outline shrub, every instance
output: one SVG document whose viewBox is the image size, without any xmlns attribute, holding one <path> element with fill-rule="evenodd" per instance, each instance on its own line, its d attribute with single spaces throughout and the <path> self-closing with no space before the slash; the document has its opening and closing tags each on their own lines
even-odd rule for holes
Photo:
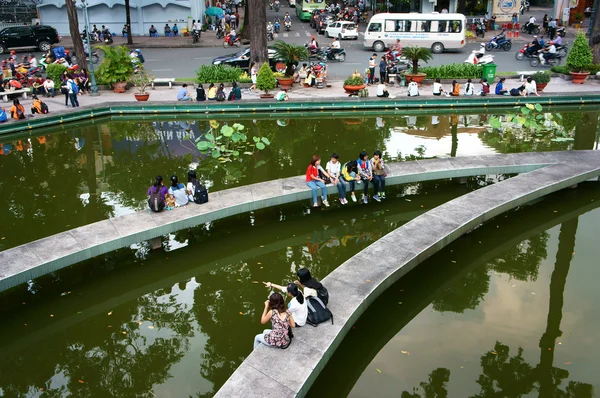
<svg viewBox="0 0 600 398">
<path fill-rule="evenodd" d="M 98 77 L 101 82 L 105 84 L 110 84 L 120 82 L 127 82 L 133 73 L 134 69 L 133 65 L 129 56 L 129 49 L 125 46 L 116 46 L 112 47 L 107 45 L 98 46 L 98 48 L 104 52 L 104 59 L 98 70 Z"/>
<path fill-rule="evenodd" d="M 432 54 L 431 50 L 427 48 L 417 47 L 409 47 L 411 46 L 403 48 L 402 55 L 412 62 L 412 74 L 416 74 L 420 72 L 418 72 L 418 62 L 421 61 L 427 62 L 432 59 Z"/>
<path fill-rule="evenodd" d="M 348 78 L 344 81 L 343 86 L 348 86 L 346 85 L 353 86 L 360 86 L 364 84 L 364 83 L 363 79 L 359 76 L 353 76 Z"/>
<path fill-rule="evenodd" d="M 135 86 L 138 94 L 147 94 L 146 88 L 152 84 L 155 78 L 155 76 L 149 73 L 142 69 L 139 72 L 135 73 L 130 77 L 129 82 Z"/>
<path fill-rule="evenodd" d="M 443 79 L 451 79 L 482 78 L 482 68 L 476 65 L 466 64 L 467 63 L 459 64 L 453 63 L 455 64 L 450 64 L 432 67 L 427 67 L 421 68 L 422 73 L 426 73 L 428 78 L 434 79 L 438 78 Z"/>
<path fill-rule="evenodd" d="M 566 61 L 566 65 L 570 71 L 577 72 L 584 72 L 593 64 L 593 54 L 591 49 L 585 36 L 582 32 L 578 32 L 572 47 L 568 54 Z"/>
<path fill-rule="evenodd" d="M 465 32 L 465 37 L 468 39 L 472 39 L 476 37 L 475 34 L 471 31 L 469 30 Z"/>
<path fill-rule="evenodd" d="M 257 76 L 257 80 L 256 87 L 261 90 L 268 94 L 272 90 L 276 88 L 276 81 L 273 72 L 270 67 L 268 62 L 264 62 L 261 66 Z"/>
<path fill-rule="evenodd" d="M 569 75 L 569 68 L 565 66 L 560 65 L 556 65 L 551 67 L 551 71 L 557 73 L 562 74 Z"/>
<path fill-rule="evenodd" d="M 306 47 L 300 45 L 294 44 L 288 44 L 281 40 L 279 40 L 272 45 L 276 52 L 275 56 L 277 60 L 281 60 L 281 62 L 285 63 L 286 67 L 285 75 L 291 78 L 294 74 L 295 66 L 298 62 L 308 59 L 308 52 Z"/>
<path fill-rule="evenodd" d="M 550 71 L 538 71 L 531 76 L 533 80 L 537 83 L 549 83 L 551 78 Z"/>
<path fill-rule="evenodd" d="M 68 69 L 66 66 L 59 64 L 49 64 L 46 69 L 46 73 L 49 78 L 54 81 L 55 86 L 59 88 L 62 83 L 62 81 L 61 77 L 64 71 Z"/>
<path fill-rule="evenodd" d="M 238 81 L 243 72 L 240 68 L 223 65 L 202 65 L 197 71 L 197 83 L 201 84 L 206 83 L 222 83 L 229 82 Z"/>
</svg>

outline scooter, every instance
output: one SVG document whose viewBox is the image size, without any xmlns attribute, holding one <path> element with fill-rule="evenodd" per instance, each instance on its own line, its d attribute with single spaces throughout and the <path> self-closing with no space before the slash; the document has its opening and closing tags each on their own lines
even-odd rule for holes
<svg viewBox="0 0 600 398">
<path fill-rule="evenodd" d="M 306 49 L 307 47 L 308 53 L 308 59 L 310 60 L 314 60 L 323 61 L 327 60 L 327 56 L 321 48 L 311 49 L 308 46 L 308 44 L 305 44 Z"/>
<path fill-rule="evenodd" d="M 267 37 L 268 41 L 270 41 L 274 40 L 274 34 L 272 30 L 268 30 L 267 33 Z"/>
<path fill-rule="evenodd" d="M 566 28 L 563 26 L 556 28 L 556 35 L 563 37 L 567 36 L 566 35 Z"/>
<path fill-rule="evenodd" d="M 279 2 L 275 2 L 274 7 L 275 12 L 279 12 L 280 8 L 280 6 Z"/>
<path fill-rule="evenodd" d="M 193 41 L 193 43 L 198 43 L 201 35 L 200 30 L 196 29 L 194 29 L 192 33 Z"/>
<path fill-rule="evenodd" d="M 233 41 L 231 39 L 231 34 L 228 33 L 225 38 L 223 42 L 223 47 L 226 48 L 231 46 L 231 47 L 235 46 L 236 47 L 240 47 L 241 43 L 239 36 Z"/>
<path fill-rule="evenodd" d="M 562 61 L 562 56 L 557 52 L 554 57 L 547 60 L 543 57 L 544 53 L 540 52 L 537 57 L 532 58 L 530 62 L 531 67 L 536 67 L 540 65 L 545 66 L 551 66 L 560 65 Z"/>
<path fill-rule="evenodd" d="M 486 45 L 486 50 L 489 51 L 494 49 L 498 49 L 502 48 L 505 52 L 510 50 L 512 46 L 511 39 L 506 39 L 505 37 L 502 41 L 498 42 L 497 40 L 497 36 L 494 36 Z"/>
<path fill-rule="evenodd" d="M 274 26 L 274 31 L 275 33 L 279 33 L 280 29 L 280 25 L 279 21 L 275 21 Z"/>
<path fill-rule="evenodd" d="M 290 31 L 291 29 L 291 21 L 284 21 L 284 26 L 286 30 L 286 31 Z"/>
<path fill-rule="evenodd" d="M 220 25 L 219 25 L 216 31 L 216 38 L 219 39 L 220 39 L 224 37 L 224 33 L 223 30 Z"/>
<path fill-rule="evenodd" d="M 533 26 L 532 33 L 536 35 L 540 34 L 541 31 L 540 26 L 539 24 L 533 24 Z M 529 22 L 528 22 L 522 26 L 521 27 L 521 33 L 528 33 L 529 29 L 528 30 Z"/>
<path fill-rule="evenodd" d="M 112 44 L 113 42 L 112 34 L 107 30 L 103 33 L 104 41 L 104 43 L 107 44 Z"/>
<path fill-rule="evenodd" d="M 481 36 L 479 37 L 484 38 L 486 31 L 485 27 L 481 22 L 477 22 L 475 25 L 475 35 L 477 36 Z"/>
<path fill-rule="evenodd" d="M 273 1 L 269 1 L 269 9 L 272 10 L 273 8 Z"/>
<path fill-rule="evenodd" d="M 518 60 L 522 60 L 525 58 L 532 58 L 537 57 L 537 53 L 539 49 L 534 52 L 534 54 L 532 54 L 528 51 L 529 47 L 530 49 L 531 43 L 527 43 L 523 48 L 519 49 L 515 55 L 516 59 Z"/>
<path fill-rule="evenodd" d="M 492 55 L 486 54 L 478 58 L 477 55 L 479 54 L 477 50 L 474 50 L 468 57 L 464 62 L 472 65 L 485 64 L 489 64 L 494 63 L 494 56 Z"/>
<path fill-rule="evenodd" d="M 96 51 L 92 51 L 92 62 L 93 64 L 97 64 L 99 61 L 99 56 L 97 52 Z M 74 53 L 71 57 L 72 64 L 78 64 L 78 61 L 75 54 Z M 87 52 L 85 52 L 86 58 L 86 64 L 90 64 L 89 63 L 90 58 Z"/>
<path fill-rule="evenodd" d="M 346 57 L 346 53 L 344 49 L 337 49 L 337 52 L 331 51 L 334 50 L 330 47 L 327 47 L 325 51 L 325 55 L 328 60 L 336 60 L 340 62 L 344 62 Z"/>
<path fill-rule="evenodd" d="M 521 15 L 523 15 L 525 11 L 529 11 L 530 7 L 529 1 L 526 1 L 526 0 L 521 3 L 520 10 Z"/>
</svg>

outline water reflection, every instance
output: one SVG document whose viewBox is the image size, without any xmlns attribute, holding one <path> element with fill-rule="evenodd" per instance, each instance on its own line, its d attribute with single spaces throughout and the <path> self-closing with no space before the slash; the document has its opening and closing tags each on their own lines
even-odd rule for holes
<svg viewBox="0 0 600 398">
<path fill-rule="evenodd" d="M 569 337 L 575 333 L 584 336 L 594 333 L 594 324 L 583 320 L 589 312 L 581 308 L 581 295 L 588 308 L 595 305 L 593 284 L 581 293 L 581 276 L 589 271 L 596 254 L 593 242 L 578 248 L 580 276 L 570 287 L 570 292 L 577 292 L 577 299 L 571 300 L 567 336 L 561 328 L 566 282 L 575 248 L 579 219 L 587 220 L 588 228 L 578 236 L 584 239 L 600 213 L 579 215 L 597 207 L 599 190 L 595 184 L 588 184 L 576 192 L 562 192 L 551 199 L 494 220 L 456 242 L 388 289 L 358 321 L 317 380 L 309 395 L 361 396 L 368 392 L 380 396 L 398 396 L 397 391 L 403 391 L 402 397 L 458 396 L 483 397 L 559 396 L 592 397 L 597 379 L 586 368 L 597 366 L 597 357 L 587 339 Z M 498 339 L 492 348 L 481 354 L 480 348 L 490 337 Z M 549 309 L 539 298 L 548 296 Z M 560 225 L 560 231 L 548 232 L 556 224 Z M 554 264 L 549 264 L 551 253 L 556 253 Z M 558 347 L 560 364 L 555 364 Z M 479 358 L 479 371 L 475 366 L 475 358 Z M 539 347 L 537 361 L 533 348 Z M 419 375 L 430 373 L 427 381 Z M 547 318 L 540 317 L 546 311 Z"/>
</svg>

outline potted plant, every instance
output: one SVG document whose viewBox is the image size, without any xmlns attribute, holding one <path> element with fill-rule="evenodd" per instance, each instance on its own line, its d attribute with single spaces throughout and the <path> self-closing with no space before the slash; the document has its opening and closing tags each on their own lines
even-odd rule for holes
<svg viewBox="0 0 600 398">
<path fill-rule="evenodd" d="M 146 91 L 147 87 L 151 85 L 155 78 L 155 76 L 146 72 L 143 68 L 139 72 L 135 73 L 130 77 L 129 82 L 134 85 L 136 89 L 136 93 L 134 95 L 137 101 L 148 101 L 150 94 Z"/>
<path fill-rule="evenodd" d="M 281 63 L 285 64 L 285 71 L 283 77 L 277 77 L 277 80 L 282 89 L 290 89 L 293 83 L 295 68 L 299 61 L 307 60 L 308 56 L 308 52 L 306 47 L 295 44 L 290 44 L 278 39 L 272 46 L 275 50 L 275 58 Z"/>
<path fill-rule="evenodd" d="M 277 86 L 276 80 L 268 62 L 266 62 L 261 65 L 257 77 L 256 87 L 265 93 L 260 95 L 260 98 L 273 98 L 275 94 L 270 94 L 269 91 L 274 90 Z"/>
<path fill-rule="evenodd" d="M 343 87 L 346 92 L 347 93 L 351 95 L 357 95 L 358 91 L 363 90 L 361 89 L 365 88 L 364 80 L 358 75 L 355 74 L 345 80 L 343 84 Z"/>
<path fill-rule="evenodd" d="M 406 80 L 411 79 L 418 84 L 422 83 L 427 75 L 424 73 L 418 73 L 418 62 L 421 61 L 427 62 L 432 59 L 432 55 L 431 50 L 427 48 L 417 47 L 405 47 L 402 51 L 402 55 L 412 62 L 412 69 L 411 73 L 405 72 Z"/>
<path fill-rule="evenodd" d="M 107 45 L 97 47 L 104 52 L 104 59 L 98 70 L 98 74 L 99 80 L 106 84 L 109 84 L 113 86 L 115 92 L 120 93 L 124 93 L 129 78 L 132 76 L 134 69 L 133 65 L 129 56 L 129 49 L 125 46 L 116 46 L 112 47 Z"/>
<path fill-rule="evenodd" d="M 589 68 L 593 61 L 593 56 L 592 51 L 585 36 L 582 32 L 578 32 L 572 47 L 568 54 L 566 61 L 566 65 L 573 79 L 573 84 L 582 84 L 590 73 L 587 69 Z"/>
<path fill-rule="evenodd" d="M 550 71 L 546 70 L 547 71 L 539 71 L 535 73 L 531 76 L 532 78 L 536 83 L 536 89 L 538 92 L 543 91 L 550 81 L 551 77 Z"/>
</svg>

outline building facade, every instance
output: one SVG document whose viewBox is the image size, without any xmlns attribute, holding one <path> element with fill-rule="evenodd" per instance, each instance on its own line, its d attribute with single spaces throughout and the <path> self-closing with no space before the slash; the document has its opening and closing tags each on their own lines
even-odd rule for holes
<svg viewBox="0 0 600 398">
<path fill-rule="evenodd" d="M 172 27 L 176 22 L 180 30 L 188 25 L 192 19 L 200 19 L 204 15 L 205 5 L 204 0 L 130 0 L 130 7 L 131 29 L 134 36 L 149 35 L 149 27 L 153 24 L 162 36 L 163 28 L 167 23 Z M 99 28 L 104 24 L 113 32 L 120 36 L 126 19 L 125 4 L 124 0 L 88 0 L 88 9 L 90 20 L 90 26 L 95 24 Z M 55 27 L 60 35 L 70 35 L 67 13 L 64 0 L 42 0 L 38 6 L 41 24 Z M 79 8 L 78 13 L 81 32 L 84 27 L 83 11 Z"/>
</svg>

